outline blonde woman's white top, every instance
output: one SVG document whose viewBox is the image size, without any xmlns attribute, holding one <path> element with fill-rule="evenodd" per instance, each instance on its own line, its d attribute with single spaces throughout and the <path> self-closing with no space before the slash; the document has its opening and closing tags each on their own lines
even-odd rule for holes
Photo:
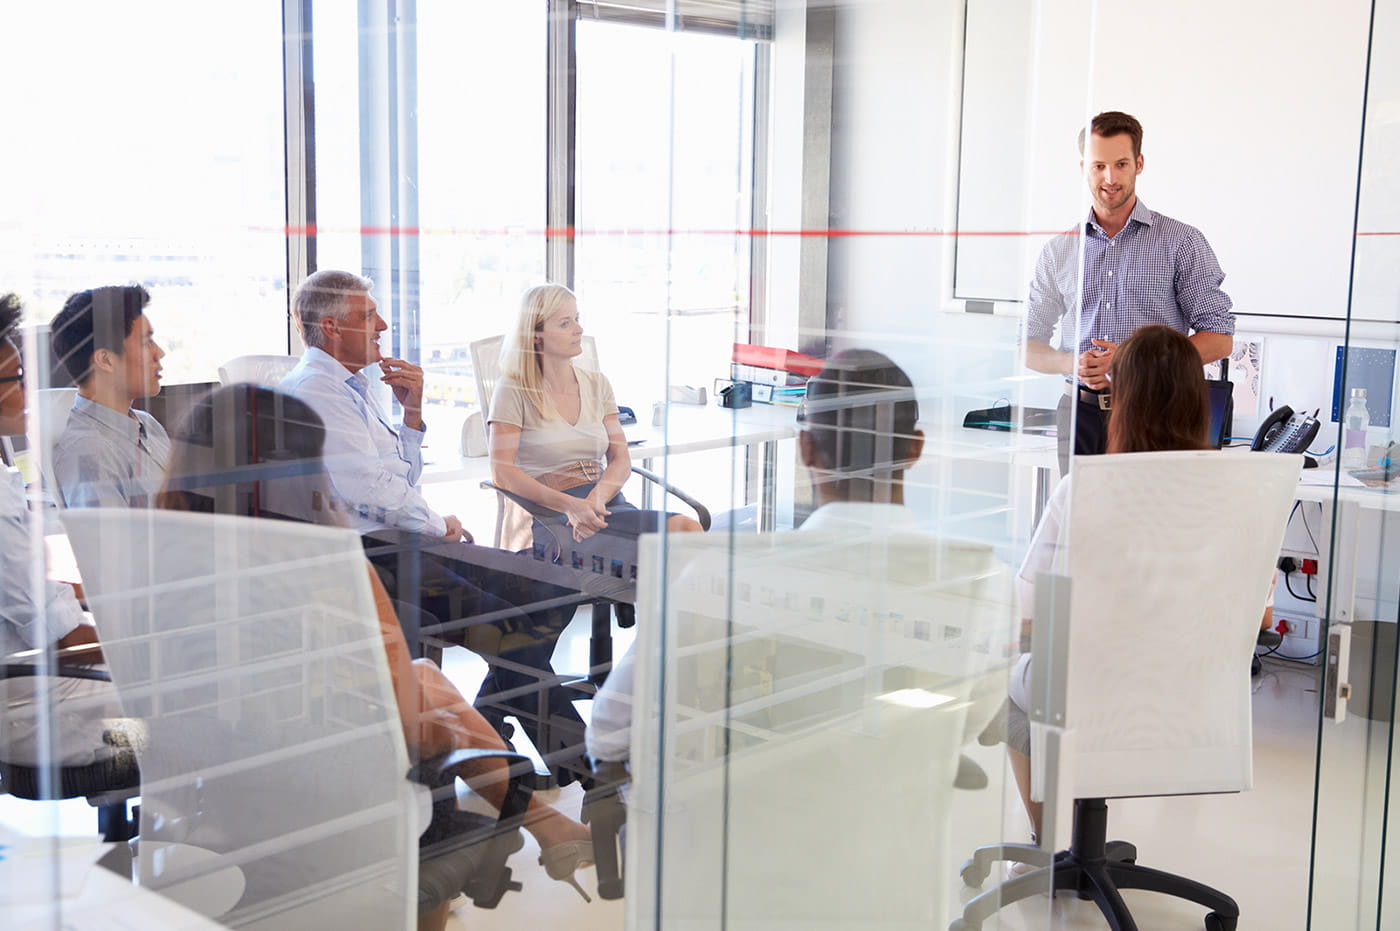
<svg viewBox="0 0 1400 931">
<path fill-rule="evenodd" d="M 578 461 L 602 462 L 608 446 L 608 437 L 603 418 L 618 411 L 612 387 L 606 377 L 596 372 L 575 368 L 580 391 L 580 410 L 577 423 L 571 424 L 561 418 L 549 419 L 542 417 L 516 381 L 507 377 L 499 382 L 491 402 L 488 421 L 514 425 L 522 430 L 516 463 L 526 474 L 535 478 Z"/>
</svg>

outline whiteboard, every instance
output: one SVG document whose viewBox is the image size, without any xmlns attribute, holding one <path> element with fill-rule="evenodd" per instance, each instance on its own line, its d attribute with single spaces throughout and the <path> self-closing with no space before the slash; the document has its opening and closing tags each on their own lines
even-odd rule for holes
<svg viewBox="0 0 1400 931">
<path fill-rule="evenodd" d="M 1144 168 L 1137 191 L 1146 206 L 1200 228 L 1218 255 L 1237 314 L 1344 318 L 1347 310 L 1370 0 L 1340 0 L 1324 5 L 1308 0 L 967 0 L 953 297 L 1024 302 L 1036 254 L 1050 235 L 1073 227 L 1088 214 L 1088 198 L 1078 165 L 1077 134 L 1090 115 L 1105 109 L 1126 110 L 1144 123 Z M 1400 244 L 1391 237 L 1383 246 L 1391 269 Z M 1392 195 L 1385 209 L 1400 209 Z"/>
</svg>

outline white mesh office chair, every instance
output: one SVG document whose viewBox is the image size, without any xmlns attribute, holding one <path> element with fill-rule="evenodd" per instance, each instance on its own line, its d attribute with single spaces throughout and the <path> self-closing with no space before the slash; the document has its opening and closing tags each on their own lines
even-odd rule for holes
<svg viewBox="0 0 1400 931">
<path fill-rule="evenodd" d="M 299 356 L 260 354 L 252 354 L 232 358 L 219 367 L 218 374 L 220 383 L 225 385 L 237 383 L 251 383 L 266 387 L 277 387 L 284 376 L 292 370 L 299 360 Z"/>
<path fill-rule="evenodd" d="M 1045 574 L 1037 581 L 1030 718 L 1035 796 L 1054 795 L 1046 817 L 1074 806 L 1070 849 L 1052 855 L 1028 844 L 983 847 L 963 866 L 963 880 L 979 886 L 995 860 L 1010 859 L 1042 866 L 970 901 L 951 931 L 974 931 L 1001 906 L 1049 889 L 1072 890 L 1095 901 L 1115 931 L 1137 929 L 1118 889 L 1143 889 L 1187 899 L 1208 908 L 1207 931 L 1232 931 L 1238 922 L 1238 906 L 1228 895 L 1198 882 L 1137 864 L 1133 844 L 1107 841 L 1107 798 L 1236 792 L 1249 788 L 1252 780 L 1250 679 L 1247 670 L 1301 466 L 1300 456 L 1192 451 L 1078 457 L 1074 463 L 1062 577 Z"/>
<path fill-rule="evenodd" d="M 644 538 L 637 597 L 653 621 L 638 627 L 626 861 L 628 912 L 670 925 L 761 927 L 776 924 L 807 928 L 926 927 L 945 912 L 944 884 L 929 881 L 948 860 L 946 833 L 969 693 L 977 678 L 1010 661 L 981 651 L 1015 624 L 1011 573 L 984 545 L 947 543 L 915 534 L 890 537 L 874 527 L 864 534 L 805 531 L 734 537 L 688 534 Z M 617 852 L 603 845 L 596 823 L 593 838 L 601 869 Z"/>
<path fill-rule="evenodd" d="M 45 490 L 56 506 L 63 507 L 63 502 L 56 478 L 52 450 L 64 430 L 77 393 L 76 387 L 41 389 L 37 390 L 38 416 L 43 447 L 36 458 Z M 7 459 L 17 465 L 20 456 L 11 437 L 3 437 Z"/>
<path fill-rule="evenodd" d="M 515 831 L 501 830 L 479 846 L 426 851 L 419 872 L 420 792 L 407 778 L 409 764 L 360 539 L 353 531 L 277 520 L 141 509 L 86 509 L 64 515 L 113 678 L 127 715 L 141 721 L 147 736 L 137 748 L 141 772 L 139 882 L 237 927 L 378 929 L 408 927 L 416 910 L 434 907 L 464 888 L 491 904 L 510 886 L 509 873 L 490 870 L 514 847 Z M 529 795 L 516 787 L 507 806 L 519 816 Z M 211 899 L 208 888 L 233 874 L 233 890 Z M 471 750 L 441 761 L 449 769 L 462 759 L 500 753 Z M 184 865 L 176 852 L 191 852 L 199 858 Z M 528 771 L 528 761 L 510 754 L 513 765 Z M 444 859 L 452 861 L 446 878 L 437 873 Z"/>
</svg>

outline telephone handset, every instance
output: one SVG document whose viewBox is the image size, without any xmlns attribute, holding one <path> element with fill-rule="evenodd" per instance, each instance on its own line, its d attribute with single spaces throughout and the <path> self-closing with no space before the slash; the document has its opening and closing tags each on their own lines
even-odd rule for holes
<svg viewBox="0 0 1400 931">
<path fill-rule="evenodd" d="M 1259 427 L 1251 446 L 1251 450 L 1288 453 L 1304 453 L 1319 431 L 1320 425 L 1316 419 L 1305 414 L 1299 415 L 1286 405 L 1272 412 Z"/>
</svg>

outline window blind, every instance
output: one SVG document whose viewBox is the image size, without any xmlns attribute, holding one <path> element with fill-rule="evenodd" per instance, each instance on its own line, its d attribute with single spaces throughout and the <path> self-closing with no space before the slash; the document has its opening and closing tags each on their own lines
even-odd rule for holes
<svg viewBox="0 0 1400 931">
<path fill-rule="evenodd" d="M 775 0 L 675 0 L 677 30 L 717 33 L 751 39 L 772 39 Z M 664 27 L 670 0 L 576 0 L 578 18 Z"/>
</svg>

